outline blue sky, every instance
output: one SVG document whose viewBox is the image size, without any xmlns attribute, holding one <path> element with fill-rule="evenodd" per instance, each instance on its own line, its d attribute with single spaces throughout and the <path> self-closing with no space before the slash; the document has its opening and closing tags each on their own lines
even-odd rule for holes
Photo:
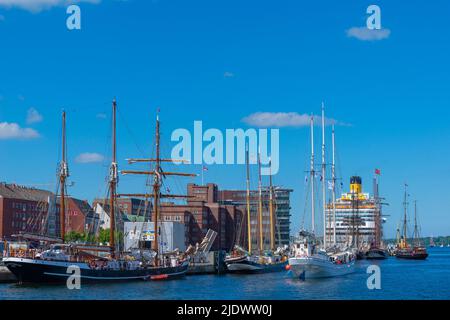
<svg viewBox="0 0 450 320">
<path fill-rule="evenodd" d="M 447 122 L 450 115 L 450 29 L 447 22 L 450 11 L 448 0 L 424 1 L 293 1 L 237 1 L 176 0 L 80 1 L 82 30 L 69 32 L 66 27 L 66 1 L 30 1 L 0 0 L 0 180 L 53 189 L 58 158 L 61 109 L 67 110 L 69 155 L 73 196 L 89 200 L 104 195 L 110 145 L 110 102 L 116 96 L 120 110 L 118 125 L 120 167 L 125 168 L 124 158 L 151 154 L 155 112 L 160 107 L 165 153 L 169 157 L 171 147 L 170 134 L 176 128 L 193 129 L 193 120 L 202 120 L 205 128 L 248 128 L 242 119 L 256 112 L 296 112 L 300 114 L 319 113 L 321 102 L 325 100 L 327 116 L 347 125 L 337 126 L 338 171 L 347 189 L 349 177 L 354 174 L 362 175 L 365 189 L 371 192 L 371 180 L 374 168 L 382 169 L 381 191 L 391 205 L 384 210 L 389 216 L 385 232 L 392 237 L 401 214 L 403 183 L 408 182 L 412 199 L 418 199 L 423 235 L 450 234 L 450 214 L 446 201 L 450 195 L 450 127 Z M 304 207 L 304 176 L 309 164 L 309 128 L 300 125 L 280 128 L 280 172 L 274 179 L 275 183 L 295 189 L 292 199 L 292 228 L 298 230 Z M 383 39 L 368 41 L 349 36 L 347 30 L 365 26 L 366 8 L 374 3 L 381 7 L 383 29 L 389 31 Z M 210 166 L 204 180 L 218 182 L 221 188 L 244 188 L 245 169 L 241 166 Z M 120 187 L 123 192 L 144 191 L 142 178 L 122 177 Z M 89 164 L 75 161 L 82 153 L 94 153 Z M 184 179 L 172 183 L 172 190 L 184 192 Z M 199 166 L 187 166 L 186 171 L 200 172 Z"/>
</svg>

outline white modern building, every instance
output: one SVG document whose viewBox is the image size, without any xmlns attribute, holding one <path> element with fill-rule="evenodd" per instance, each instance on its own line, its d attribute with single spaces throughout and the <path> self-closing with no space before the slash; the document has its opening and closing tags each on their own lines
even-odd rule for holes
<svg viewBox="0 0 450 320">
<path fill-rule="evenodd" d="M 155 240 L 154 229 L 154 222 L 124 222 L 124 246 L 125 252 L 135 248 L 151 248 L 151 243 Z M 185 227 L 183 223 L 170 221 L 159 222 L 160 229 L 160 233 L 158 238 L 159 242 L 159 247 L 163 252 L 172 251 L 176 249 L 182 251 L 186 251 L 185 238 Z"/>
</svg>

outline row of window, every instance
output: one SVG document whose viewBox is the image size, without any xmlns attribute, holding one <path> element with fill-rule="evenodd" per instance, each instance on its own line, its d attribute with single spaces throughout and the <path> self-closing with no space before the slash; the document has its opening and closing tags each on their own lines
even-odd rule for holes
<svg viewBox="0 0 450 320">
<path fill-rule="evenodd" d="M 181 216 L 164 216 L 164 221 L 172 221 L 181 222 L 182 220 Z"/>
<path fill-rule="evenodd" d="M 12 202 L 12 204 L 11 205 L 13 209 L 18 209 L 24 211 L 40 211 L 44 208 L 38 206 L 35 204 L 31 203 L 29 204 L 16 202 Z"/>
</svg>

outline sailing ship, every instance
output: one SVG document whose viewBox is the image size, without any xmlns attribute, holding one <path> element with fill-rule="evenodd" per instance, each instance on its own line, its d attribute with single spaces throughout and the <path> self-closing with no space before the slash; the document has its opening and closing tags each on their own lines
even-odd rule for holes
<svg viewBox="0 0 450 320">
<path fill-rule="evenodd" d="M 116 245 L 115 218 L 117 197 L 126 195 L 119 195 L 116 190 L 118 181 L 118 167 L 116 157 L 116 100 L 112 104 L 112 161 L 110 165 L 109 183 L 110 219 L 110 237 L 108 246 L 84 245 L 69 243 L 64 243 L 65 231 L 65 185 L 68 174 L 68 166 L 66 156 L 65 125 L 66 115 L 63 111 L 62 150 L 62 160 L 60 164 L 59 176 L 61 193 L 60 202 L 60 233 L 61 243 L 51 244 L 49 250 L 41 251 L 33 249 L 16 251 L 7 244 L 3 261 L 5 265 L 17 278 L 21 282 L 65 282 L 74 272 L 70 270 L 79 269 L 79 279 L 84 282 L 97 282 L 143 280 L 160 280 L 176 278 L 184 276 L 188 268 L 188 255 L 178 252 L 164 253 L 159 250 L 158 241 L 159 228 L 157 223 L 160 221 L 159 212 L 160 199 L 164 197 L 179 197 L 160 194 L 162 176 L 172 175 L 193 176 L 195 175 L 163 172 L 161 168 L 161 162 L 172 160 L 160 158 L 159 114 L 156 120 L 156 159 L 146 159 L 130 160 L 131 163 L 138 162 L 150 162 L 155 163 L 154 171 L 144 172 L 122 171 L 122 174 L 146 174 L 154 177 L 152 194 L 145 194 L 140 196 L 153 199 L 154 238 L 151 255 L 142 255 L 136 256 L 131 253 L 121 252 Z"/>
<path fill-rule="evenodd" d="M 412 246 L 408 243 L 407 238 L 407 221 L 408 201 L 407 186 L 405 183 L 404 204 L 403 234 L 400 237 L 395 254 L 396 257 L 400 259 L 419 260 L 425 260 L 428 256 L 426 248 L 420 242 L 419 228 L 417 221 L 417 201 L 415 201 L 414 229 L 413 237 Z"/>
<path fill-rule="evenodd" d="M 251 226 L 252 224 L 250 204 L 250 182 L 249 153 L 248 146 L 246 146 L 246 171 L 247 175 L 246 184 L 246 202 L 247 234 L 247 250 L 237 245 L 230 254 L 224 259 L 229 273 L 240 273 L 247 274 L 277 272 L 284 271 L 288 263 L 288 259 L 283 247 L 275 248 L 274 209 L 274 190 L 272 182 L 272 175 L 270 171 L 269 201 L 269 212 L 270 244 L 270 250 L 264 250 L 263 219 L 262 185 L 261 170 L 261 165 L 260 154 L 258 151 L 258 197 L 259 247 L 259 251 L 254 251 L 252 247 L 252 237 Z"/>
<path fill-rule="evenodd" d="M 336 228 L 335 187 L 336 183 L 335 164 L 335 136 L 334 125 L 332 131 L 332 148 L 333 152 L 332 161 L 332 182 L 333 204 L 333 217 L 334 225 L 332 242 L 328 244 L 326 233 L 326 208 L 324 204 L 323 209 L 323 242 L 321 247 L 315 233 L 315 178 L 316 174 L 315 170 L 314 141 L 314 116 L 311 116 L 311 163 L 310 172 L 311 194 L 311 204 L 312 232 L 302 230 L 292 247 L 292 256 L 289 260 L 289 269 L 295 277 L 304 280 L 318 278 L 325 278 L 346 275 L 354 272 L 356 258 L 353 252 L 346 250 L 342 250 L 336 246 Z M 325 122 L 324 107 L 322 103 L 322 181 L 323 205 L 326 200 L 325 179 L 326 175 L 325 152 Z"/>
</svg>

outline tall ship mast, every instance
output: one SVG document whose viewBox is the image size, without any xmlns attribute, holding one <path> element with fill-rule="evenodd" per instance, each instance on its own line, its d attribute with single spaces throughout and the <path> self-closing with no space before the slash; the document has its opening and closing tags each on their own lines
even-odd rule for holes
<svg viewBox="0 0 450 320">
<path fill-rule="evenodd" d="M 270 240 L 270 250 L 274 251 L 275 249 L 275 234 L 274 236 L 275 231 L 274 210 L 274 190 L 272 180 L 272 175 L 271 164 L 272 166 L 271 159 L 269 163 L 270 168 L 269 183 L 269 212 Z"/>
<path fill-rule="evenodd" d="M 314 117 L 312 114 L 310 120 L 311 142 L 311 151 L 310 170 L 311 192 L 311 230 L 312 234 L 315 234 L 315 173 L 315 168 L 314 147 Z"/>
<path fill-rule="evenodd" d="M 258 150 L 258 154 L 257 158 L 258 164 L 258 214 L 259 220 L 258 218 L 259 226 L 259 248 L 260 254 L 263 254 L 264 250 L 263 226 L 263 208 L 262 191 L 262 187 L 261 166 L 261 159 L 260 150 Z"/>
<path fill-rule="evenodd" d="M 115 238 L 115 220 L 116 212 L 115 214 L 116 202 L 116 189 L 118 178 L 118 171 L 116 149 L 116 108 L 117 110 L 116 100 L 114 99 L 112 103 L 112 158 L 110 166 L 109 186 L 110 198 L 109 206 L 110 210 L 110 239 L 109 244 L 111 248 L 111 257 L 115 258 L 116 253 Z"/>
<path fill-rule="evenodd" d="M 116 153 L 116 100 L 112 104 L 112 157 L 109 176 L 110 210 L 110 241 L 108 246 L 103 246 L 84 244 L 51 244 L 48 250 L 38 251 L 30 249 L 18 256 L 7 244 L 3 262 L 20 282 L 60 282 L 65 283 L 71 275 L 68 270 L 75 267 L 79 268 L 81 282 L 100 282 L 146 280 L 161 280 L 178 278 L 184 276 L 189 266 L 189 257 L 187 253 L 172 252 L 168 253 L 162 252 L 158 247 L 159 198 L 163 197 L 182 198 L 186 196 L 170 195 L 161 195 L 160 190 L 161 176 L 195 176 L 190 174 L 167 172 L 162 173 L 161 162 L 174 162 L 178 160 L 161 159 L 159 149 L 159 116 L 157 116 L 156 131 L 156 159 L 130 159 L 129 163 L 144 162 L 152 162 L 156 163 L 154 171 L 122 171 L 123 174 L 137 174 L 152 175 L 154 179 L 153 194 L 117 194 L 118 174 L 118 167 Z M 154 199 L 154 216 L 155 240 L 153 244 L 153 251 L 147 255 L 122 252 L 116 248 L 116 213 L 116 198 L 132 196 Z M 65 152 L 64 150 L 60 174 L 60 182 L 64 182 L 68 175 Z M 63 114 L 63 128 L 65 128 L 65 114 Z M 64 235 L 64 227 L 62 223 L 61 234 Z M 65 140 L 65 130 L 63 130 L 63 140 Z M 62 196 L 65 189 L 63 187 Z"/>
<path fill-rule="evenodd" d="M 335 129 L 333 124 L 332 129 L 332 211 L 333 239 L 333 245 L 335 248 L 337 244 L 336 237 L 336 182 L 335 161 Z"/>
<path fill-rule="evenodd" d="M 60 165 L 59 177 L 60 189 L 60 199 L 61 197 L 60 206 L 60 236 L 63 243 L 65 240 L 65 223 L 66 215 L 65 217 L 66 208 L 65 204 L 66 190 L 66 180 L 69 175 L 69 173 L 66 156 L 66 114 L 63 110 L 62 117 L 62 159 Z"/>
<path fill-rule="evenodd" d="M 408 244 L 407 225 L 407 221 L 408 206 L 409 204 L 408 199 L 407 184 L 405 184 L 404 199 L 404 205 L 402 233 L 400 238 L 400 242 L 397 244 L 397 248 L 394 253 L 395 257 L 400 259 L 417 260 L 424 260 L 428 258 L 428 253 L 425 247 L 421 245 L 420 241 L 419 228 L 417 221 L 417 203 L 415 200 L 414 213 L 414 226 L 413 239 L 412 244 Z"/>
<path fill-rule="evenodd" d="M 284 271 L 288 263 L 288 258 L 282 247 L 275 250 L 274 227 L 274 215 L 273 208 L 274 198 L 272 180 L 272 173 L 270 169 L 269 206 L 270 250 L 264 250 L 263 213 L 262 184 L 260 152 L 258 150 L 258 185 L 257 208 L 257 221 L 259 225 L 258 230 L 258 241 L 259 245 L 258 252 L 252 251 L 252 239 L 251 224 L 252 226 L 250 199 L 250 179 L 249 156 L 248 146 L 246 144 L 246 185 L 247 189 L 246 196 L 247 226 L 248 239 L 247 251 L 238 246 L 235 247 L 231 254 L 226 257 L 225 261 L 228 271 L 232 273 L 249 274 L 276 272 Z M 268 162 L 271 166 L 271 161 Z"/>
<path fill-rule="evenodd" d="M 326 149 L 325 140 L 325 118 L 324 103 L 322 103 L 322 114 L 321 118 L 322 126 L 322 162 L 321 166 L 322 172 L 321 171 L 322 188 L 322 192 L 323 226 L 323 246 L 325 249 L 328 248 L 329 244 L 327 240 L 326 232 L 327 228 L 326 207 L 326 168 L 325 147 Z"/>
<path fill-rule="evenodd" d="M 377 169 L 375 171 L 375 176 L 373 180 L 374 203 L 375 207 L 374 221 L 375 229 L 373 241 L 370 245 L 369 249 L 363 253 L 366 259 L 371 260 L 383 260 L 388 258 L 389 254 L 387 250 L 384 246 L 382 242 L 382 206 L 381 199 L 379 193 L 379 186 L 378 177 L 381 171 Z"/>
<path fill-rule="evenodd" d="M 289 267 L 294 277 L 304 280 L 308 279 L 333 277 L 345 275 L 354 272 L 356 256 L 350 251 L 342 251 L 335 247 L 327 248 L 326 219 L 326 209 L 324 212 L 323 218 L 324 232 L 323 236 L 322 247 L 319 246 L 319 242 L 315 234 L 315 197 L 314 178 L 315 180 L 314 161 L 314 116 L 312 115 L 310 121 L 311 137 L 311 163 L 310 167 L 311 177 L 311 232 L 304 230 L 300 231 L 298 238 L 293 243 L 289 260 Z M 325 139 L 323 136 L 322 145 L 322 181 L 325 181 Z M 324 136 L 324 110 L 322 104 L 322 131 Z M 334 163 L 333 161 L 332 175 L 335 183 Z M 325 201 L 326 192 L 322 188 L 323 196 L 323 200 Z M 335 239 L 334 233 L 332 238 Z"/>
</svg>

